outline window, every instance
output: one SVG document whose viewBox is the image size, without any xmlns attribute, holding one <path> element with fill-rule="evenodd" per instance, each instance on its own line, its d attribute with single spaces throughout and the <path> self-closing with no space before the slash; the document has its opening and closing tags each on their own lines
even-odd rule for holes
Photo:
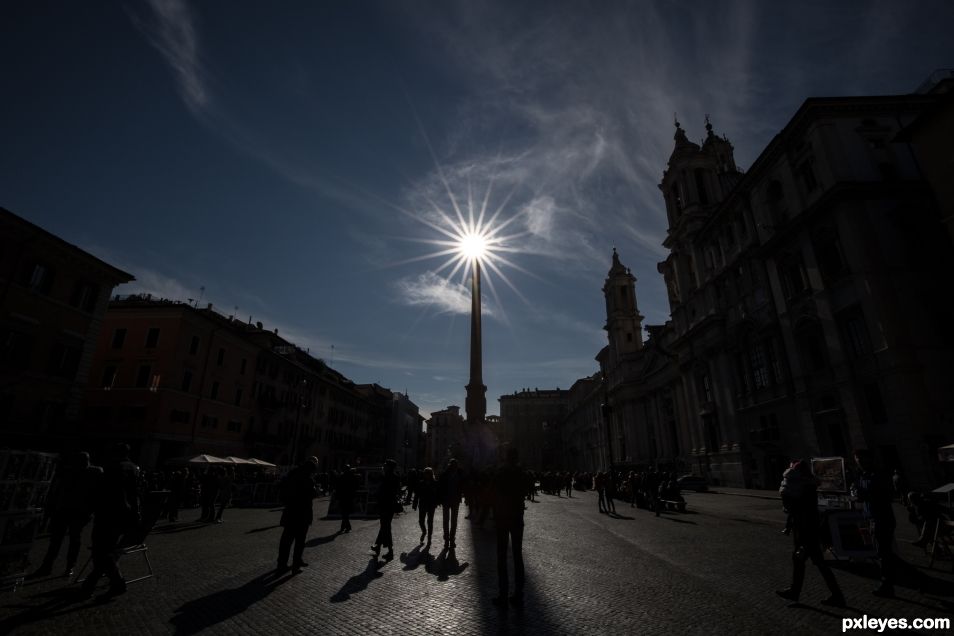
<svg viewBox="0 0 954 636">
<path fill-rule="evenodd" d="M 244 358 L 242 358 L 240 364 L 240 375 L 244 375 L 246 370 L 247 360 Z"/>
<path fill-rule="evenodd" d="M 171 410 L 170 413 L 170 421 L 174 423 L 188 423 L 191 414 L 187 411 L 179 410 Z"/>
<path fill-rule="evenodd" d="M 626 335 L 626 340 L 629 344 L 630 343 L 633 341 L 633 335 L 631 332 L 627 332 Z"/>
<path fill-rule="evenodd" d="M 235 406 L 241 406 L 241 402 L 243 394 L 243 392 L 242 388 L 237 388 L 236 390 L 234 402 Z"/>
<path fill-rule="evenodd" d="M 181 390 L 184 392 L 189 392 L 191 385 L 193 374 L 191 370 L 187 370 L 183 372 L 183 377 L 181 385 Z"/>
<path fill-rule="evenodd" d="M 101 387 L 105 389 L 111 389 L 114 385 L 117 372 L 117 368 L 116 365 L 105 365 L 101 383 Z"/>
<path fill-rule="evenodd" d="M 22 333 L 11 330 L 4 332 L 0 332 L 0 367 L 16 369 L 22 369 L 29 366 L 33 345 L 34 339 L 32 335 Z"/>
<path fill-rule="evenodd" d="M 796 334 L 796 341 L 802 363 L 805 371 L 817 371 L 823 369 L 827 366 L 827 354 L 824 340 L 824 336 L 820 326 L 816 323 L 805 327 L 799 328 Z"/>
<path fill-rule="evenodd" d="M 70 299 L 70 305 L 88 312 L 92 312 L 95 308 L 99 293 L 99 289 L 96 285 L 83 281 L 77 281 Z"/>
<path fill-rule="evenodd" d="M 157 391 L 160 385 L 160 374 L 154 374 L 151 379 L 149 389 L 150 391 L 155 392 Z"/>
<path fill-rule="evenodd" d="M 766 344 L 768 352 L 769 362 L 769 366 L 772 374 L 771 378 L 773 383 L 778 384 L 782 383 L 783 379 L 781 366 L 778 354 L 778 348 L 775 341 L 767 341 Z"/>
<path fill-rule="evenodd" d="M 149 328 L 146 339 L 145 348 L 155 348 L 159 342 L 160 328 L 153 327 Z"/>
<path fill-rule="evenodd" d="M 834 228 L 820 228 L 813 233 L 813 244 L 820 271 L 825 279 L 833 279 L 841 276 L 847 272 L 847 268 L 838 236 Z"/>
<path fill-rule="evenodd" d="M 232 420 L 228 422 L 227 427 L 228 432 L 240 432 L 242 427 L 241 422 Z"/>
<path fill-rule="evenodd" d="M 700 204 L 705 205 L 709 203 L 709 199 L 705 183 L 705 174 L 702 168 L 693 169 L 698 198 Z"/>
<path fill-rule="evenodd" d="M 189 355 L 196 355 L 198 351 L 200 340 L 198 335 L 192 335 L 189 351 Z"/>
<path fill-rule="evenodd" d="M 47 368 L 47 372 L 55 376 L 66 378 L 73 378 L 79 366 L 80 359 L 82 352 L 81 348 L 60 343 L 55 343 L 51 350 Z"/>
<path fill-rule="evenodd" d="M 217 417 L 213 417 L 205 414 L 202 418 L 202 422 L 201 424 L 202 428 L 208 428 L 217 429 L 218 423 Z"/>
<path fill-rule="evenodd" d="M 213 381 L 212 386 L 211 384 L 210 399 L 217 399 L 219 388 L 219 382 Z"/>
<path fill-rule="evenodd" d="M 217 366 L 223 366 L 224 362 L 225 351 L 224 348 L 220 348 L 218 352 L 217 359 Z"/>
<path fill-rule="evenodd" d="M 40 264 L 36 264 L 31 271 L 27 284 L 30 289 L 39 293 L 48 294 L 52 288 L 54 273 L 52 269 Z"/>
<path fill-rule="evenodd" d="M 123 328 L 117 328 L 114 332 L 112 342 L 112 349 L 120 349 L 123 347 L 125 339 L 127 333 L 127 329 Z"/>
<path fill-rule="evenodd" d="M 713 402 L 713 395 L 710 378 L 707 373 L 703 373 L 698 376 L 699 390 L 699 395 L 704 403 L 709 403 Z"/>
<path fill-rule="evenodd" d="M 673 207 L 676 213 L 676 217 L 677 219 L 684 206 L 684 198 L 682 192 L 682 188 L 680 182 L 675 182 L 670 191 L 671 198 Z"/>
<path fill-rule="evenodd" d="M 137 388 L 146 388 L 148 387 L 151 375 L 151 365 L 140 365 L 137 374 L 135 386 Z"/>
<path fill-rule="evenodd" d="M 813 192 L 817 187 L 817 181 L 815 176 L 813 167 L 814 161 L 813 159 L 807 159 L 798 166 L 797 172 L 801 179 L 806 192 Z"/>
<path fill-rule="evenodd" d="M 769 380 L 768 369 L 766 363 L 766 358 L 763 344 L 759 342 L 753 342 L 749 351 L 749 356 L 754 385 L 755 389 L 761 389 L 769 386 Z"/>
<path fill-rule="evenodd" d="M 836 320 L 839 326 L 849 357 L 856 358 L 869 354 L 871 350 L 871 345 L 866 324 L 860 305 L 841 311 L 836 316 Z"/>
<path fill-rule="evenodd" d="M 742 394 L 747 394 L 750 390 L 750 382 L 745 360 L 747 358 L 741 353 L 736 355 L 735 361 L 738 383 L 739 392 Z"/>
<path fill-rule="evenodd" d="M 792 298 L 810 290 L 810 286 L 801 255 L 797 254 L 790 254 L 779 260 L 778 269 L 784 291 L 787 298 Z"/>
</svg>

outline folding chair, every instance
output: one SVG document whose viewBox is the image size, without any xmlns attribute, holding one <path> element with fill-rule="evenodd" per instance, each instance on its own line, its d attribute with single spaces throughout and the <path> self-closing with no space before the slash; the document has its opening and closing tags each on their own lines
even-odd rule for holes
<svg viewBox="0 0 954 636">
<path fill-rule="evenodd" d="M 954 571 L 954 521 L 946 519 L 939 519 L 937 525 L 934 536 L 931 552 L 931 557 L 929 567 L 932 567 L 936 557 L 941 556 L 945 556 L 952 560 L 952 571 Z"/>
<path fill-rule="evenodd" d="M 123 557 L 130 555 L 141 554 L 145 562 L 148 573 L 143 576 L 126 580 L 127 584 L 143 581 L 154 576 L 154 572 L 148 554 L 148 548 L 145 544 L 145 540 L 158 520 L 169 496 L 169 491 L 156 491 L 147 493 L 143 507 L 141 521 L 137 528 L 123 537 L 119 546 L 113 551 L 118 563 Z M 89 565 L 92 557 L 90 556 L 74 578 L 74 583 L 81 583 L 86 580 L 81 577 Z"/>
</svg>

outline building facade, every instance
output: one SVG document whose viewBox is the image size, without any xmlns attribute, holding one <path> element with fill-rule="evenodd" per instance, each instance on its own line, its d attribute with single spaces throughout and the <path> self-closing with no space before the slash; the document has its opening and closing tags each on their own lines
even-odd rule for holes
<svg viewBox="0 0 954 636">
<path fill-rule="evenodd" d="M 380 464 L 388 453 L 388 440 L 396 438 L 395 402 L 399 403 L 401 417 L 418 409 L 411 401 L 377 385 L 358 385 L 260 323 L 245 322 L 217 313 L 211 305 L 200 309 L 187 304 L 140 295 L 113 299 L 106 314 L 91 372 L 83 428 L 84 436 L 101 444 L 121 440 L 131 444 L 139 462 L 148 467 L 162 465 L 167 459 L 202 453 L 224 456 L 257 457 L 283 466 L 296 464 L 309 456 L 318 457 L 320 471 L 337 470 L 348 464 Z"/>
<path fill-rule="evenodd" d="M 564 445 L 561 433 L 562 425 L 568 411 L 568 391 L 559 389 L 544 390 L 536 389 L 525 389 L 510 395 L 500 396 L 500 427 L 502 435 L 498 438 L 501 444 L 507 444 L 518 450 L 521 463 L 530 470 L 554 470 L 562 468 L 564 459 Z"/>
<path fill-rule="evenodd" d="M 950 150 L 939 141 L 954 119 L 950 77 L 911 95 L 808 99 L 744 174 L 735 164 L 733 144 L 706 120 L 706 136 L 700 145 L 691 141 L 677 121 L 672 152 L 659 186 L 666 204 L 668 257 L 657 266 L 665 281 L 671 314 L 666 324 L 643 327 L 636 300 L 636 280 L 614 249 L 605 287 L 607 345 L 597 356 L 601 372 L 572 385 L 560 426 L 565 467 L 586 470 L 651 467 L 700 474 L 716 484 L 774 489 L 790 459 L 839 455 L 849 460 L 854 449 L 870 448 L 886 469 L 900 469 L 913 487 L 928 487 L 942 476 L 935 449 L 954 440 L 954 370 L 947 361 L 954 355 L 954 337 L 948 327 L 954 319 L 954 248 L 950 226 Z M 505 435 L 520 418 L 517 395 L 501 397 L 501 421 Z"/>
<path fill-rule="evenodd" d="M 45 450 L 70 449 L 77 443 L 79 422 L 85 390 L 107 303 L 115 286 L 132 281 L 133 277 L 5 209 L 0 208 L 0 426 L 5 444 Z"/>
</svg>

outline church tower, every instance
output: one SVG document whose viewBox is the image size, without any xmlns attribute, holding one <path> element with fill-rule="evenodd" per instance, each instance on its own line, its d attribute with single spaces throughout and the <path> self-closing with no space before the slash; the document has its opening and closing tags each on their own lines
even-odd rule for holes
<svg viewBox="0 0 954 636">
<path fill-rule="evenodd" d="M 700 145 L 689 140 L 680 123 L 675 121 L 674 147 L 659 187 L 664 196 L 669 228 L 663 245 L 670 250 L 670 256 L 657 267 L 666 280 L 671 310 L 683 303 L 698 286 L 701 257 L 694 242 L 695 236 L 708 219 L 711 212 L 726 197 L 742 176 L 735 163 L 733 146 L 726 137 L 717 136 L 707 115 L 705 121 L 706 136 Z"/>
<path fill-rule="evenodd" d="M 609 347 L 614 359 L 618 360 L 623 355 L 634 353 L 643 347 L 641 322 L 643 318 L 638 311 L 635 293 L 635 285 L 636 279 L 629 269 L 622 265 L 615 247 L 612 256 L 612 265 L 604 284 L 603 291 L 606 302 L 607 321 L 604 327 L 608 335 Z"/>
</svg>

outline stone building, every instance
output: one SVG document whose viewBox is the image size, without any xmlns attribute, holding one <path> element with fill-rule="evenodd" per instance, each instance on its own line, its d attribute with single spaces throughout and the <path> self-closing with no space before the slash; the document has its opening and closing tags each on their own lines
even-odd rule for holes
<svg viewBox="0 0 954 636">
<path fill-rule="evenodd" d="M 557 388 L 549 390 L 527 389 L 500 397 L 500 435 L 499 442 L 508 444 L 518 449 L 521 463 L 530 470 L 562 469 L 564 461 L 564 442 L 561 434 L 562 424 L 567 413 L 568 399 L 568 391 Z"/>
<path fill-rule="evenodd" d="M 0 426 L 4 444 L 44 450 L 70 449 L 77 443 L 79 419 L 94 352 L 109 298 L 115 286 L 132 281 L 133 277 L 5 209 L 0 208 Z"/>
<path fill-rule="evenodd" d="M 648 339 L 643 339 L 634 278 L 615 251 L 605 284 L 607 345 L 597 356 L 601 373 L 577 382 L 571 390 L 561 435 L 567 461 L 584 470 L 657 466 L 667 470 L 696 472 L 721 485 L 774 488 L 790 459 L 815 456 L 850 456 L 854 448 L 869 447 L 887 469 L 899 468 L 913 486 L 925 488 L 940 479 L 935 448 L 953 441 L 954 421 L 954 337 L 948 327 L 954 320 L 954 249 L 952 244 L 949 181 L 951 153 L 942 141 L 954 118 L 950 73 L 910 95 L 807 99 L 744 174 L 735 164 L 733 144 L 706 120 L 706 135 L 701 144 L 693 143 L 677 121 L 672 152 L 659 186 L 666 204 L 668 257 L 657 266 L 666 283 L 671 316 L 664 326 L 647 326 Z"/>
<path fill-rule="evenodd" d="M 281 465 L 295 464 L 310 455 L 318 457 L 320 470 L 339 469 L 346 464 L 380 464 L 385 458 L 389 431 L 393 428 L 395 393 L 377 385 L 358 385 L 273 331 L 216 312 L 211 305 L 198 309 L 188 304 L 138 295 L 113 299 L 106 314 L 90 378 L 83 432 L 86 437 L 101 444 L 118 439 L 132 444 L 139 463 L 152 468 L 170 458 L 201 453 L 218 455 L 253 456 Z M 416 406 L 404 397 L 405 410 L 416 411 Z"/>
<path fill-rule="evenodd" d="M 668 288 L 671 317 L 665 326 L 650 331 L 664 362 L 630 367 L 613 350 L 613 339 L 627 346 L 612 329 L 604 371 L 612 388 L 614 371 L 634 387 L 609 399 L 614 435 L 622 440 L 613 458 L 629 459 L 623 444 L 631 439 L 641 448 L 633 457 L 655 458 L 692 469 L 721 484 L 773 488 L 789 459 L 806 456 L 849 456 L 854 448 L 870 447 L 886 467 L 902 469 L 912 484 L 929 485 L 935 478 L 934 448 L 948 440 L 954 409 L 954 373 L 946 361 L 954 352 L 954 341 L 945 326 L 954 315 L 954 296 L 938 291 L 954 288 L 954 248 L 939 221 L 938 201 L 925 176 L 931 174 L 900 134 L 931 112 L 932 119 L 945 121 L 937 109 L 951 105 L 942 92 L 894 96 L 808 99 L 744 174 L 735 165 L 731 143 L 706 123 L 707 136 L 701 145 L 690 142 L 677 122 L 674 149 L 661 183 L 669 224 L 665 245 L 671 254 L 659 267 Z M 608 281 L 626 281 L 615 262 Z"/>
<path fill-rule="evenodd" d="M 464 419 L 460 412 L 460 406 L 448 406 L 447 408 L 433 413 L 426 423 L 427 427 L 427 448 L 426 452 L 427 464 L 437 470 L 443 468 L 450 457 L 460 455 L 464 436 Z"/>
</svg>

